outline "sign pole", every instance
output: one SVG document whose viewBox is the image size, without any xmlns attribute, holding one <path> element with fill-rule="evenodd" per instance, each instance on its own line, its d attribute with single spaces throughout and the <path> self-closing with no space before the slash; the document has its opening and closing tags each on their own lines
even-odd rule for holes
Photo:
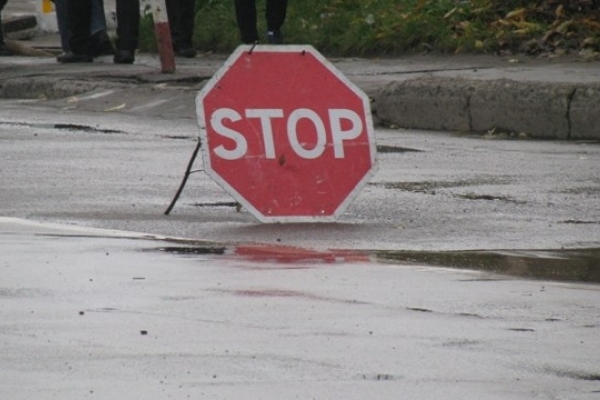
<svg viewBox="0 0 600 400">
<path fill-rule="evenodd" d="M 175 72 L 175 62 L 171 34 L 165 0 L 152 0 L 152 11 L 154 22 L 154 26 L 157 42 L 158 51 L 161 64 L 161 73 L 171 73 Z"/>
<path fill-rule="evenodd" d="M 181 194 L 186 184 L 189 177 L 192 172 L 191 170 L 201 147 L 201 142 L 198 138 L 197 144 L 189 161 L 182 181 L 173 199 L 168 207 L 164 213 L 164 215 L 169 215 L 174 206 Z"/>
</svg>

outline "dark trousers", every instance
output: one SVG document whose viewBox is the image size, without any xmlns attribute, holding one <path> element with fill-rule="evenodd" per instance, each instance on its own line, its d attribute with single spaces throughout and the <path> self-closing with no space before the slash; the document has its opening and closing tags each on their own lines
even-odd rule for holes
<svg viewBox="0 0 600 400">
<path fill-rule="evenodd" d="M 193 35 L 195 20 L 195 0 L 166 0 L 166 4 L 170 29 L 171 29 L 173 45 L 175 50 L 177 50 L 193 48 Z"/>
<path fill-rule="evenodd" d="M 4 44 L 4 36 L 1 23 L 0 21 L 0 45 L 3 44 Z M 8 1 L 9 0 L 0 0 L 0 13 Z"/>
<path fill-rule="evenodd" d="M 90 32 L 91 20 L 92 0 L 67 0 L 67 15 L 70 32 L 69 41 L 69 46 L 72 52 L 76 54 L 84 55 L 86 54 L 91 55 L 91 43 Z"/>
<path fill-rule="evenodd" d="M 256 4 L 255 0 L 235 0 L 235 7 L 236 19 L 243 43 L 253 43 L 259 39 L 257 28 L 257 17 Z M 280 30 L 286 18 L 287 0 L 266 0 L 266 15 L 267 30 L 276 32 Z"/>
<path fill-rule="evenodd" d="M 117 50 L 126 50 L 134 52 L 138 48 L 139 38 L 140 14 L 140 9 L 139 0 L 116 0 L 117 32 Z"/>
<path fill-rule="evenodd" d="M 71 32 L 69 40 L 71 51 L 76 54 L 90 54 L 92 50 L 91 43 L 90 31 L 92 7 L 92 0 L 67 0 L 67 13 Z M 139 25 L 140 19 L 139 0 L 116 0 L 117 27 L 117 49 L 133 51 L 137 48 L 139 35 Z"/>
</svg>

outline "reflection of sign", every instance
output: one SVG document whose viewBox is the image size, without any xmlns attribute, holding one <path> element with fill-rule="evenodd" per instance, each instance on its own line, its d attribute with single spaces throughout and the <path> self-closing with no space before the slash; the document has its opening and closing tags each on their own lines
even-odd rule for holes
<svg viewBox="0 0 600 400">
<path fill-rule="evenodd" d="M 342 250 L 331 250 L 321 251 L 290 246 L 270 245 L 241 245 L 234 248 L 233 253 L 246 259 L 252 261 L 256 261 L 284 263 L 288 263 L 295 264 L 289 268 L 302 268 L 294 263 L 307 263 L 311 262 L 324 263 L 331 263 L 342 262 L 346 263 L 359 262 L 370 262 L 370 255 L 362 251 Z"/>
<path fill-rule="evenodd" d="M 207 173 L 231 194 L 258 219 L 264 222 L 312 221 L 333 221 L 358 193 L 375 170 L 375 142 L 368 98 L 310 46 L 240 46 L 197 96 L 197 109 L 202 141 L 204 162 Z"/>
</svg>

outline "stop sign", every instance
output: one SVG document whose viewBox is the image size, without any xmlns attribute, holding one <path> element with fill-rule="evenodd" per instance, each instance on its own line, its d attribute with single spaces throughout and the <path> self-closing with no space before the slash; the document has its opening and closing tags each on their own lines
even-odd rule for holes
<svg viewBox="0 0 600 400">
<path fill-rule="evenodd" d="M 196 103 L 205 172 L 262 222 L 303 222 L 336 220 L 366 183 L 375 170 L 376 147 L 369 101 L 366 95 L 346 78 L 311 46 L 259 46 L 239 46 L 198 94 Z"/>
</svg>

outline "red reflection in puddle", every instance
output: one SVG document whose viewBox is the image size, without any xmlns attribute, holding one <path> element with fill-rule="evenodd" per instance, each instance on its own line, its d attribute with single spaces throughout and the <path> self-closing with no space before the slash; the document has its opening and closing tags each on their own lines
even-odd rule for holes
<svg viewBox="0 0 600 400">
<path fill-rule="evenodd" d="M 256 245 L 244 245 L 235 247 L 233 253 L 246 259 L 253 261 L 265 261 L 283 263 L 315 262 L 319 263 L 356 262 L 366 262 L 370 261 L 370 256 L 366 252 L 347 250 L 332 250 L 320 251 L 291 246 L 275 245 L 266 245 L 258 244 Z"/>
<path fill-rule="evenodd" d="M 345 299 L 321 296 L 305 292 L 281 289 L 268 289 L 240 289 L 236 290 L 220 289 L 213 290 L 215 291 L 225 293 L 230 293 L 238 296 L 254 298 L 292 298 L 309 300 L 330 302 L 357 305 L 364 305 L 370 303 L 353 299 Z"/>
</svg>

